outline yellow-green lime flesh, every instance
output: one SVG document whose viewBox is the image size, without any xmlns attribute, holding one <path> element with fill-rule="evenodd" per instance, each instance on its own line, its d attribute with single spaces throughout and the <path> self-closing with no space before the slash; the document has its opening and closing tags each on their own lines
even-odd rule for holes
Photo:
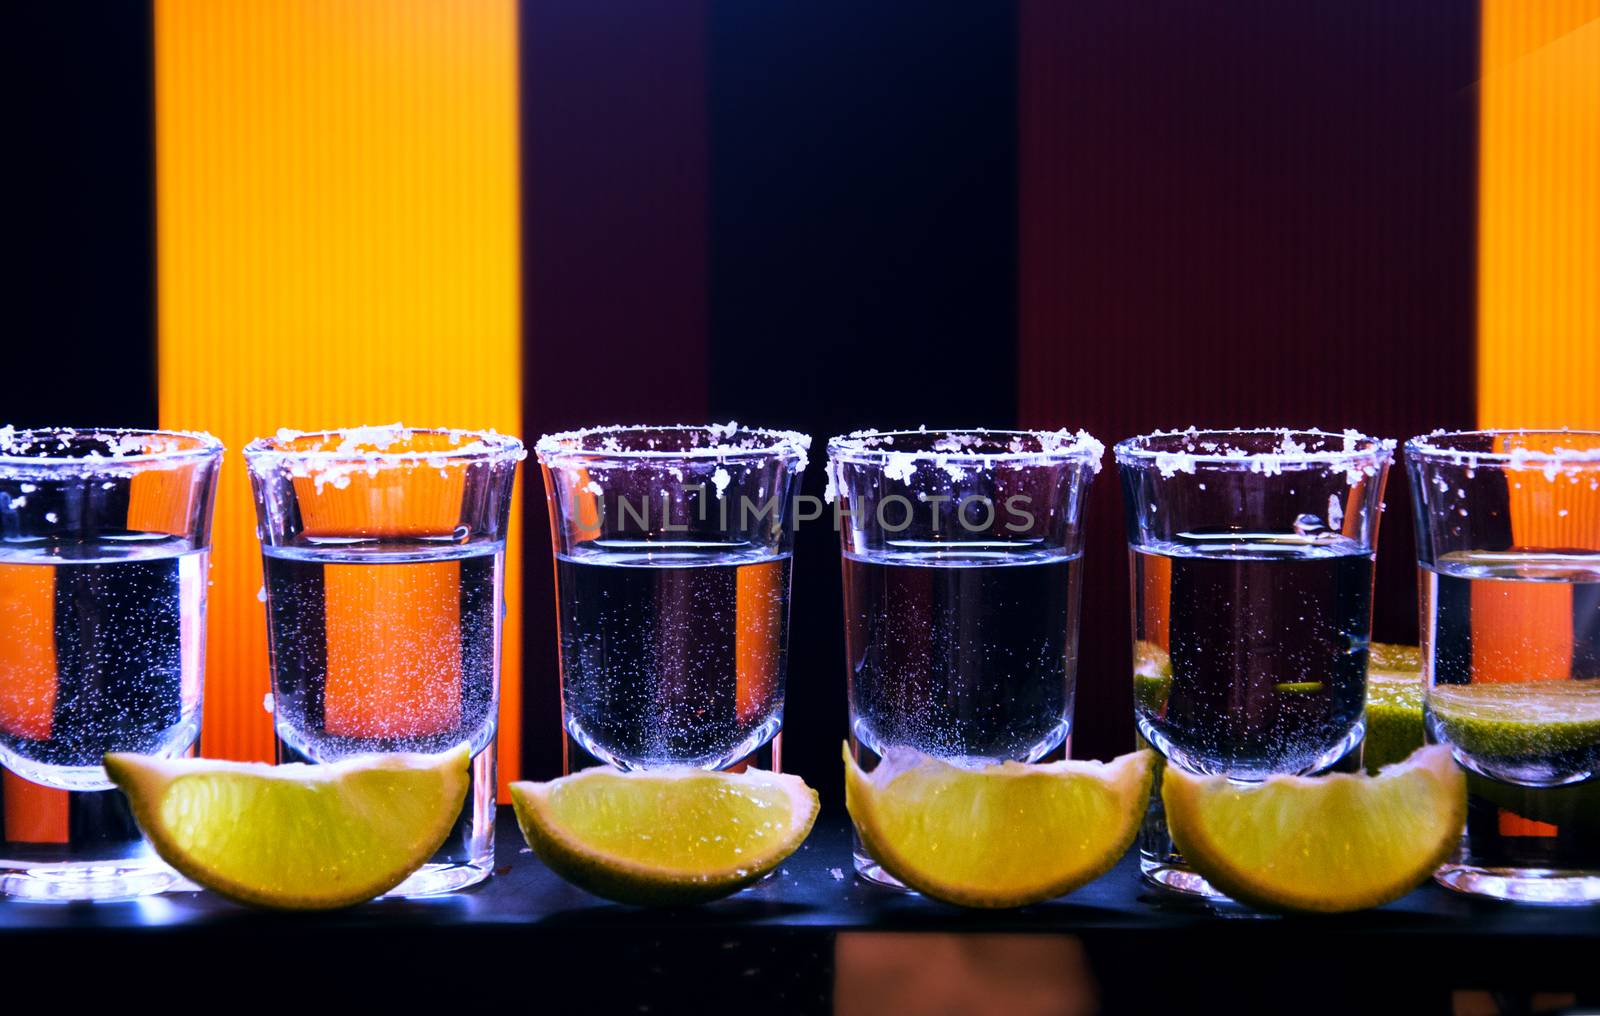
<svg viewBox="0 0 1600 1016">
<path fill-rule="evenodd" d="M 512 783 L 511 791 L 518 822 L 530 847 L 554 872 L 592 893 L 619 902 L 640 905 L 677 905 L 703 902 L 731 894 L 773 870 L 802 844 L 813 824 L 819 808 L 817 794 L 796 776 L 751 769 L 738 773 L 681 768 L 629 772 L 598 767 L 552 781 Z"/>
<path fill-rule="evenodd" d="M 1405 759 L 1424 744 L 1423 701 L 1422 679 L 1420 673 L 1375 673 L 1369 673 L 1368 695 L 1366 709 L 1366 734 L 1362 749 L 1362 761 L 1366 770 L 1374 775 L 1382 768 Z"/>
<path fill-rule="evenodd" d="M 1419 647 L 1375 642 L 1369 646 L 1368 689 L 1366 712 L 1366 733 L 1361 756 L 1363 767 L 1374 776 L 1383 767 L 1403 760 L 1425 743 L 1422 701 L 1421 651 Z"/>
<path fill-rule="evenodd" d="M 198 884 L 243 903 L 278 909 L 307 910 L 347 906 L 378 896 L 402 882 L 442 846 L 461 810 L 469 784 L 469 750 L 464 745 L 441 755 L 398 754 L 365 756 L 331 764 L 274 766 L 199 759 L 166 759 L 120 753 L 105 756 L 107 774 L 128 796 L 136 822 L 164 861 Z"/>
<path fill-rule="evenodd" d="M 1466 812 L 1466 779 L 1447 748 L 1434 745 L 1372 777 L 1364 774 L 1335 774 L 1318 777 L 1274 776 L 1259 784 L 1237 784 L 1223 777 L 1198 777 L 1168 766 L 1163 779 L 1163 798 L 1169 832 L 1185 859 L 1209 882 L 1236 900 L 1272 911 L 1342 912 L 1378 906 L 1403 896 L 1450 856 L 1460 839 Z"/>
<path fill-rule="evenodd" d="M 1529 758 L 1586 748 L 1600 743 L 1600 679 L 1438 685 L 1429 690 L 1426 703 L 1449 742 L 1471 755 Z"/>
<path fill-rule="evenodd" d="M 1136 703 L 1147 711 L 1159 714 L 1165 707 L 1172 683 L 1173 673 L 1169 654 L 1158 645 L 1145 641 L 1136 641 L 1134 645 L 1134 694 Z"/>
<path fill-rule="evenodd" d="M 1422 666 L 1420 646 L 1372 642 L 1369 646 L 1368 664 L 1369 672 L 1399 672 L 1420 673 Z"/>
<path fill-rule="evenodd" d="M 987 908 L 1018 907 L 1054 898 L 1086 884 L 1108 871 L 1131 845 L 1149 800 L 1155 753 L 1145 749 L 1108 762 L 1067 761 L 1045 764 L 1004 763 L 971 768 L 953 765 L 905 749 L 892 749 L 870 774 L 863 771 L 845 749 L 847 806 L 865 847 L 890 875 L 927 896 L 957 905 Z"/>
</svg>

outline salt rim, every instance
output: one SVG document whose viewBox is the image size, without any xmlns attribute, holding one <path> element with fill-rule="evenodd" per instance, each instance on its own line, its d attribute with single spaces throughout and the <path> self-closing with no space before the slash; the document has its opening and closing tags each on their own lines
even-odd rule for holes
<svg viewBox="0 0 1600 1016">
<path fill-rule="evenodd" d="M 1545 473 L 1548 478 L 1554 479 L 1554 473 L 1592 463 L 1600 466 L 1600 431 L 1591 430 L 1515 428 L 1450 431 L 1439 429 L 1409 439 L 1404 446 L 1404 453 L 1409 458 L 1467 466 L 1487 464 L 1500 465 L 1518 471 L 1534 469 Z M 1559 445 L 1549 451 L 1517 447 L 1506 451 L 1486 451 L 1443 447 L 1433 443 L 1434 439 L 1447 438 L 1483 437 L 1491 439 L 1510 435 L 1529 436 L 1569 436 L 1593 439 L 1592 447 L 1585 448 L 1565 448 Z"/>
<path fill-rule="evenodd" d="M 1159 430 L 1118 442 L 1113 451 L 1117 462 L 1124 465 L 1154 464 L 1166 479 L 1180 472 L 1195 474 L 1199 465 L 1231 467 L 1270 476 L 1289 470 L 1300 471 L 1314 468 L 1343 470 L 1352 484 L 1362 475 L 1374 475 L 1378 463 L 1391 459 L 1397 443 L 1392 439 L 1377 439 L 1350 428 L 1338 433 L 1314 428 L 1250 428 L 1201 430 L 1192 426 L 1183 430 Z M 1281 441 L 1275 450 L 1256 452 L 1229 446 L 1227 438 L 1250 435 L 1277 435 Z M 1169 438 L 1185 438 L 1183 451 L 1158 450 L 1146 447 L 1151 440 Z M 1337 439 L 1342 447 L 1311 450 L 1298 438 Z"/>
<path fill-rule="evenodd" d="M 806 468 L 812 437 L 796 431 L 743 426 L 732 420 L 724 424 L 604 425 L 542 435 L 534 445 L 535 458 L 542 464 L 558 464 L 565 460 L 580 461 L 663 461 L 687 459 L 721 462 L 774 456 L 792 459 L 791 471 L 798 472 Z M 625 449 L 617 439 L 620 434 L 642 431 L 678 432 L 695 435 L 693 444 L 687 449 Z M 581 448 L 584 440 L 601 436 L 600 448 Z M 697 443 L 702 435 L 712 443 L 702 446 Z"/>
<path fill-rule="evenodd" d="M 922 426 L 915 430 L 890 430 L 864 429 L 831 438 L 827 444 L 828 459 L 856 464 L 884 464 L 886 476 L 891 479 L 907 479 L 918 465 L 931 463 L 943 468 L 948 465 L 1037 464 L 1075 460 L 1086 462 L 1096 474 L 1101 470 L 1105 445 L 1084 430 L 991 430 L 986 428 L 932 429 Z M 931 448 L 904 451 L 893 448 L 895 439 L 914 436 L 936 438 Z M 972 446 L 985 442 L 997 442 L 1008 439 L 1005 451 L 974 451 Z M 1037 449 L 1022 448 L 1023 439 L 1033 439 L 1040 445 Z"/>
<path fill-rule="evenodd" d="M 244 447 L 243 454 L 253 468 L 277 462 L 320 467 L 345 464 L 361 465 L 400 462 L 422 462 L 430 464 L 443 460 L 480 457 L 521 461 L 527 457 L 527 452 L 519 438 L 502 434 L 491 428 L 479 430 L 452 428 L 409 427 L 401 423 L 307 431 L 282 428 L 271 437 L 256 438 Z M 448 449 L 389 451 L 388 447 L 403 439 L 422 434 L 444 435 L 460 444 Z M 293 450 L 281 446 L 305 437 L 342 438 L 336 448 Z"/>
<path fill-rule="evenodd" d="M 42 470 L 51 467 L 72 466 L 95 470 L 155 463 L 170 465 L 187 460 L 202 460 L 221 455 L 224 450 L 223 442 L 207 432 L 163 429 L 50 427 L 42 428 L 20 428 L 0 425 L 0 468 L 9 472 Z M 32 455 L 27 451 L 54 441 L 63 452 L 71 440 L 84 439 L 103 442 L 110 448 L 109 455 L 93 451 L 79 455 Z M 153 451 L 143 450 L 152 439 L 166 439 L 166 446 Z M 186 442 L 197 442 L 189 447 L 179 447 Z"/>
</svg>

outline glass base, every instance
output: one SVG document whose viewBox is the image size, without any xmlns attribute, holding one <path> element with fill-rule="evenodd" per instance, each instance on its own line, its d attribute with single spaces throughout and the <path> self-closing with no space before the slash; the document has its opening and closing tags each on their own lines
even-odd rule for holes
<svg viewBox="0 0 1600 1016">
<path fill-rule="evenodd" d="M 493 872 L 495 861 L 495 831 L 497 740 L 492 740 L 472 758 L 468 793 L 453 828 L 433 857 L 397 886 L 378 898 L 382 899 L 426 897 L 450 893 L 473 886 L 487 879 Z M 278 764 L 295 762 L 312 763 L 316 761 L 299 752 L 281 736 L 277 741 Z"/>
<path fill-rule="evenodd" d="M 1600 871 L 1572 871 L 1528 868 L 1486 867 L 1450 862 L 1440 867 L 1433 877 L 1440 885 L 1463 894 L 1514 903 L 1556 906 L 1579 906 L 1600 904 Z"/>
<path fill-rule="evenodd" d="M 743 772 L 747 767 L 782 773 L 782 732 L 769 724 L 763 726 L 761 739 L 750 749 L 724 763 L 713 765 L 703 765 L 698 762 L 688 761 L 670 763 L 710 770 Z M 569 775 L 597 766 L 608 766 L 626 771 L 653 768 L 650 766 L 637 766 L 619 760 L 607 753 L 596 753 L 590 740 L 576 738 L 568 725 L 563 727 L 563 775 Z"/>
<path fill-rule="evenodd" d="M 915 891 L 910 888 L 883 869 L 881 865 L 866 852 L 857 841 L 853 850 L 853 864 L 856 874 L 866 881 L 898 892 L 915 895 Z"/>
<path fill-rule="evenodd" d="M 493 855 L 486 858 L 469 862 L 445 863 L 428 863 L 416 871 L 397 887 L 380 897 L 384 899 L 426 897 L 454 892 L 477 884 L 487 879 L 493 872 Z"/>
<path fill-rule="evenodd" d="M 589 734 L 577 718 L 564 714 L 565 741 L 563 771 L 566 776 L 597 765 L 608 766 L 626 771 L 677 766 L 719 771 L 737 769 L 745 765 L 779 772 L 782 718 L 781 712 L 752 729 L 744 739 L 725 752 L 716 755 L 675 757 L 658 757 L 649 759 L 625 758 L 610 750 Z"/>
<path fill-rule="evenodd" d="M 1141 855 L 1140 860 L 1140 875 L 1145 882 L 1162 891 L 1201 901 L 1229 901 L 1229 897 L 1215 888 L 1202 876 L 1173 857 L 1158 859 Z"/>
<path fill-rule="evenodd" d="M 14 862 L 0 862 L 0 894 L 13 899 L 38 902 L 112 901 L 130 899 L 175 890 L 191 890 L 197 888 L 159 860 L 152 859 L 133 859 L 123 862 L 88 862 L 19 865 Z"/>
<path fill-rule="evenodd" d="M 1155 888 L 1179 898 L 1202 902 L 1231 902 L 1229 898 L 1213 886 L 1187 864 L 1168 834 L 1160 791 L 1159 771 L 1137 840 L 1140 873 L 1143 881 Z"/>
</svg>

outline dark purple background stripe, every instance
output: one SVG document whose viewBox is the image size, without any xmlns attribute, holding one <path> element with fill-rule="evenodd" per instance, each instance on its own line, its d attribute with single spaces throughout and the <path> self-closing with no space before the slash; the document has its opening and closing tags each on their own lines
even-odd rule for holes
<svg viewBox="0 0 1600 1016">
<path fill-rule="evenodd" d="M 696 0 L 636 0 L 622 5 L 529 0 L 521 6 L 524 325 L 524 435 L 530 443 L 542 433 L 591 424 L 704 420 L 706 412 L 707 233 L 706 228 L 707 130 L 705 11 Z M 537 465 L 530 457 L 525 475 L 524 656 L 524 776 L 541 779 L 560 773 L 561 745 L 553 573 L 543 489 Z"/>
<path fill-rule="evenodd" d="M 1157 427 L 1271 425 L 1349 427 L 1393 438 L 1473 420 L 1476 10 L 1472 4 L 1398 4 L 1377 0 L 1332 4 L 1059 2 L 1022 0 L 1020 11 L 1019 402 L 1026 425 L 1085 427 L 1109 443 Z M 1115 470 L 1109 463 L 1092 496 L 1075 754 L 1106 757 L 1132 744 L 1127 564 Z M 1381 540 L 1375 632 L 1379 639 L 1413 641 L 1416 636 L 1414 577 L 1405 480 L 1397 469 L 1391 476 Z"/>
</svg>

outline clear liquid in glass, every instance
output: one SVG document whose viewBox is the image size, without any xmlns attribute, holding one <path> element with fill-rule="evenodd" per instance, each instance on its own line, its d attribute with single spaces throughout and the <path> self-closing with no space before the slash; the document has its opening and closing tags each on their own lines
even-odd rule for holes
<svg viewBox="0 0 1600 1016">
<path fill-rule="evenodd" d="M 678 765 L 721 770 L 744 760 L 773 739 L 782 725 L 789 605 L 791 557 L 741 546 L 595 539 L 557 557 L 563 720 L 566 731 L 582 750 L 600 761 L 628 769 Z"/>
<path fill-rule="evenodd" d="M 504 543 L 495 542 L 439 545 L 388 545 L 336 540 L 308 540 L 305 546 L 263 546 L 275 724 L 282 761 L 331 762 L 356 755 L 380 752 L 441 752 L 467 741 L 473 753 L 471 789 L 452 833 L 435 858 L 389 895 L 408 896 L 450 891 L 480 881 L 492 869 L 495 790 L 495 737 L 497 726 Z"/>
<path fill-rule="evenodd" d="M 961 547 L 943 552 L 891 549 L 868 555 L 846 553 L 843 560 L 851 734 L 868 767 L 890 747 L 907 747 L 953 762 L 979 764 L 1006 760 L 1037 761 L 1061 747 L 1070 733 L 1077 652 L 1075 615 L 1080 577 L 1080 558 L 1052 551 L 1008 551 Z"/>
<path fill-rule="evenodd" d="M 1452 553 L 1420 569 L 1424 619 L 1424 657 L 1430 668 L 1424 715 L 1430 740 L 1448 744 L 1468 773 L 1468 816 L 1461 850 L 1436 876 L 1444 885 L 1468 892 L 1529 903 L 1590 904 L 1600 901 L 1600 555 L 1556 549 L 1513 549 L 1505 551 Z"/>
<path fill-rule="evenodd" d="M 0 848 L 0 886 L 7 894 L 34 899 L 114 898 L 159 891 L 180 881 L 145 844 L 121 792 L 114 789 L 100 762 L 106 752 L 123 751 L 174 757 L 189 753 L 200 735 L 207 555 L 179 537 L 133 532 L 105 535 L 92 542 L 22 544 L 0 550 L 0 761 L 8 771 L 0 788 L 6 821 Z"/>
<path fill-rule="evenodd" d="M 1135 639 L 1139 652 L 1135 697 L 1138 732 L 1170 759 L 1192 771 L 1255 781 L 1277 773 L 1309 773 L 1329 767 L 1357 744 L 1362 737 L 1373 573 L 1373 556 L 1358 543 L 1335 534 L 1289 535 L 1226 532 L 1185 535 L 1180 542 L 1136 548 L 1131 552 L 1135 598 Z"/>
</svg>

